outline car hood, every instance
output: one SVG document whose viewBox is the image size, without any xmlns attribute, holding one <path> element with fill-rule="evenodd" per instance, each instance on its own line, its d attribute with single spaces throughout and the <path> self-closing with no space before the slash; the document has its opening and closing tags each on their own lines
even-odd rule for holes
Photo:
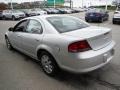
<svg viewBox="0 0 120 90">
<path fill-rule="evenodd" d="M 25 14 L 21 12 L 19 13 L 15 13 L 13 14 L 20 15 Z"/>
<path fill-rule="evenodd" d="M 110 31 L 111 31 L 111 29 L 103 27 L 91 26 L 89 26 L 89 27 L 81 29 L 75 30 L 70 32 L 66 32 L 62 34 L 64 35 L 68 35 L 71 36 L 85 39 L 97 36 L 101 35 Z"/>
</svg>

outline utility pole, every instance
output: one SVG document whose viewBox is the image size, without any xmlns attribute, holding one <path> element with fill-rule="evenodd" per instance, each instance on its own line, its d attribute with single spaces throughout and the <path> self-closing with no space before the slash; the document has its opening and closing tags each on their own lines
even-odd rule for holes
<svg viewBox="0 0 120 90">
<path fill-rule="evenodd" d="M 13 9 L 13 7 L 12 0 L 10 1 L 11 7 L 12 11 Z"/>
<path fill-rule="evenodd" d="M 46 1 L 44 0 L 44 8 L 46 5 Z"/>
<path fill-rule="evenodd" d="M 56 8 L 56 3 L 55 5 L 56 1 L 54 0 L 54 8 Z"/>
<path fill-rule="evenodd" d="M 83 7 L 83 0 L 82 1 L 82 9 Z"/>
<path fill-rule="evenodd" d="M 70 0 L 70 8 L 72 8 L 72 1 Z"/>
<path fill-rule="evenodd" d="M 108 4 L 107 0 L 106 1 L 106 7 L 105 8 L 107 12 L 108 9 Z"/>
</svg>

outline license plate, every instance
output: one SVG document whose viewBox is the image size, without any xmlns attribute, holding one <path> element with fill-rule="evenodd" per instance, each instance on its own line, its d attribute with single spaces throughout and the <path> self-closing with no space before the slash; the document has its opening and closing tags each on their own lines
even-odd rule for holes
<svg viewBox="0 0 120 90">
<path fill-rule="evenodd" d="M 90 16 L 93 16 L 93 14 L 90 14 Z"/>
</svg>

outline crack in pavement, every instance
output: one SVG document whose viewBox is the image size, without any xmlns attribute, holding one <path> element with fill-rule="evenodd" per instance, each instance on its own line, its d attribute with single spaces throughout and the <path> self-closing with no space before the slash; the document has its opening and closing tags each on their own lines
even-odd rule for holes
<svg viewBox="0 0 120 90">
<path fill-rule="evenodd" d="M 101 78 L 97 78 L 90 75 L 86 75 L 88 76 L 84 76 L 87 78 L 93 80 L 99 84 L 105 86 L 116 90 L 120 90 L 120 85 L 114 84 L 111 83 L 100 79 Z"/>
</svg>

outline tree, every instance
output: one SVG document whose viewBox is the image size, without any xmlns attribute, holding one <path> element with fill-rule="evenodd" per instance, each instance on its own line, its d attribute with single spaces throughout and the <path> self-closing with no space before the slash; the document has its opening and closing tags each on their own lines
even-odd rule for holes
<svg viewBox="0 0 120 90">
<path fill-rule="evenodd" d="M 0 10 L 4 10 L 8 8 L 8 5 L 4 3 L 0 3 Z"/>
</svg>

